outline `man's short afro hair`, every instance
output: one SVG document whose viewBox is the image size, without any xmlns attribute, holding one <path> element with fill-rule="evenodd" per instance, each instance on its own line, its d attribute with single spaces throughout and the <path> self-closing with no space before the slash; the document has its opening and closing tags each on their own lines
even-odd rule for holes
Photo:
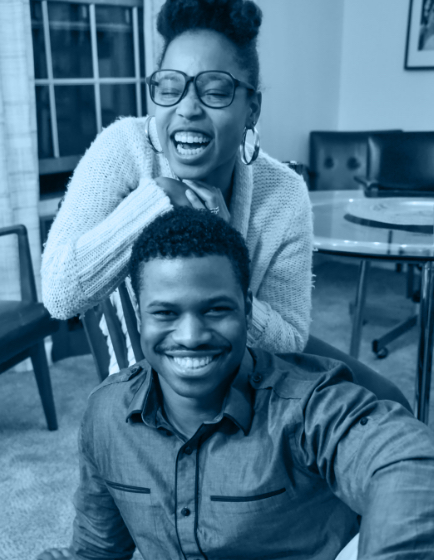
<svg viewBox="0 0 434 560">
<path fill-rule="evenodd" d="M 140 296 L 141 282 L 141 264 L 157 258 L 172 259 L 180 257 L 202 257 L 210 255 L 226 256 L 230 261 L 236 277 L 240 284 L 244 295 L 247 294 L 250 278 L 250 263 L 248 250 L 241 234 L 223 220 L 206 210 L 197 210 L 190 207 L 178 207 L 156 218 L 150 225 L 145 228 L 133 246 L 129 267 L 132 285 L 138 300 Z"/>
<path fill-rule="evenodd" d="M 166 0 L 158 15 L 157 28 L 167 44 L 183 32 L 198 29 L 210 29 L 223 34 L 237 46 L 243 47 L 256 40 L 262 20 L 262 13 L 260 9 L 253 1 L 247 0 Z"/>
</svg>

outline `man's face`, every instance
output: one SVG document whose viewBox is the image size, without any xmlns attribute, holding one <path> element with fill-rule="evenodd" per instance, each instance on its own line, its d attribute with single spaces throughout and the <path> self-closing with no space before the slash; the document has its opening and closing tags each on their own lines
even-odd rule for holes
<svg viewBox="0 0 434 560">
<path fill-rule="evenodd" d="M 227 256 L 213 256 L 166 259 L 155 259 L 141 265 L 142 284 L 140 296 L 141 330 L 141 345 L 146 358 L 169 390 L 181 396 L 195 399 L 211 396 L 225 390 L 241 362 L 245 349 L 247 334 L 247 316 L 251 310 L 250 296 L 246 299 Z"/>
</svg>

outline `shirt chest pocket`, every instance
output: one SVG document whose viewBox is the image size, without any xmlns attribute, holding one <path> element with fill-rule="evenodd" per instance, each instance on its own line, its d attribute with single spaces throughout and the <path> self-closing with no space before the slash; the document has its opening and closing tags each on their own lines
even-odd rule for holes
<svg viewBox="0 0 434 560">
<path fill-rule="evenodd" d="M 218 511 L 223 514 L 236 515 L 253 513 L 259 511 L 263 514 L 267 512 L 275 512 L 288 505 L 288 498 L 286 488 L 282 487 L 268 492 L 258 494 L 232 495 L 210 495 L 211 508 L 217 513 Z"/>
<path fill-rule="evenodd" d="M 228 557 L 256 558 L 258 549 L 267 541 L 272 538 L 276 550 L 284 549 L 284 545 L 278 541 L 286 537 L 288 530 L 288 514 L 291 504 L 289 493 L 285 487 L 279 486 L 267 492 L 252 492 L 235 495 L 210 495 L 207 500 L 207 504 L 204 508 L 203 514 L 207 519 L 207 525 L 213 526 L 216 534 L 224 534 L 224 550 L 219 558 Z M 211 553 L 208 558 L 214 558 Z M 208 536 L 203 534 L 204 540 Z"/>
<path fill-rule="evenodd" d="M 152 540 L 156 539 L 156 509 L 152 502 L 152 493 L 150 488 L 125 484 L 105 479 L 105 483 L 121 514 L 133 538 L 146 535 L 146 537 Z"/>
<path fill-rule="evenodd" d="M 118 502 L 133 503 L 147 507 L 152 507 L 151 496 L 151 488 L 129 485 L 109 480 L 104 480 L 112 496 L 118 505 Z"/>
</svg>

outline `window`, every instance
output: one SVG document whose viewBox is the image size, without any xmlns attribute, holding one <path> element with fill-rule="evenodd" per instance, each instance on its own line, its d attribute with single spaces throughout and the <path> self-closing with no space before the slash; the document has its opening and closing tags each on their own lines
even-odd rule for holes
<svg viewBox="0 0 434 560">
<path fill-rule="evenodd" d="M 142 116 L 146 111 L 143 17 L 143 0 L 30 0 L 34 57 L 39 163 L 41 175 L 54 174 L 68 174 L 75 166 L 81 156 L 101 129 L 111 123 L 119 116 Z"/>
</svg>

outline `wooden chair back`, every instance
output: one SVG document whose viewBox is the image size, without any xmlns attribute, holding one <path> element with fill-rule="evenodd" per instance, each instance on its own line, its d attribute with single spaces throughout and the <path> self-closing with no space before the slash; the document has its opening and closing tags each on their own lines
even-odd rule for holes
<svg viewBox="0 0 434 560">
<path fill-rule="evenodd" d="M 120 369 L 127 368 L 128 366 L 127 348 L 125 335 L 122 329 L 121 322 L 112 303 L 108 297 L 102 303 L 95 307 L 90 309 L 81 317 L 92 354 L 96 365 L 99 378 L 101 382 L 108 376 L 110 359 L 106 338 L 99 327 L 102 315 L 104 315 L 115 355 Z M 143 360 L 144 356 L 140 344 L 140 336 L 135 312 L 124 280 L 118 288 L 123 311 L 136 362 Z"/>
</svg>

